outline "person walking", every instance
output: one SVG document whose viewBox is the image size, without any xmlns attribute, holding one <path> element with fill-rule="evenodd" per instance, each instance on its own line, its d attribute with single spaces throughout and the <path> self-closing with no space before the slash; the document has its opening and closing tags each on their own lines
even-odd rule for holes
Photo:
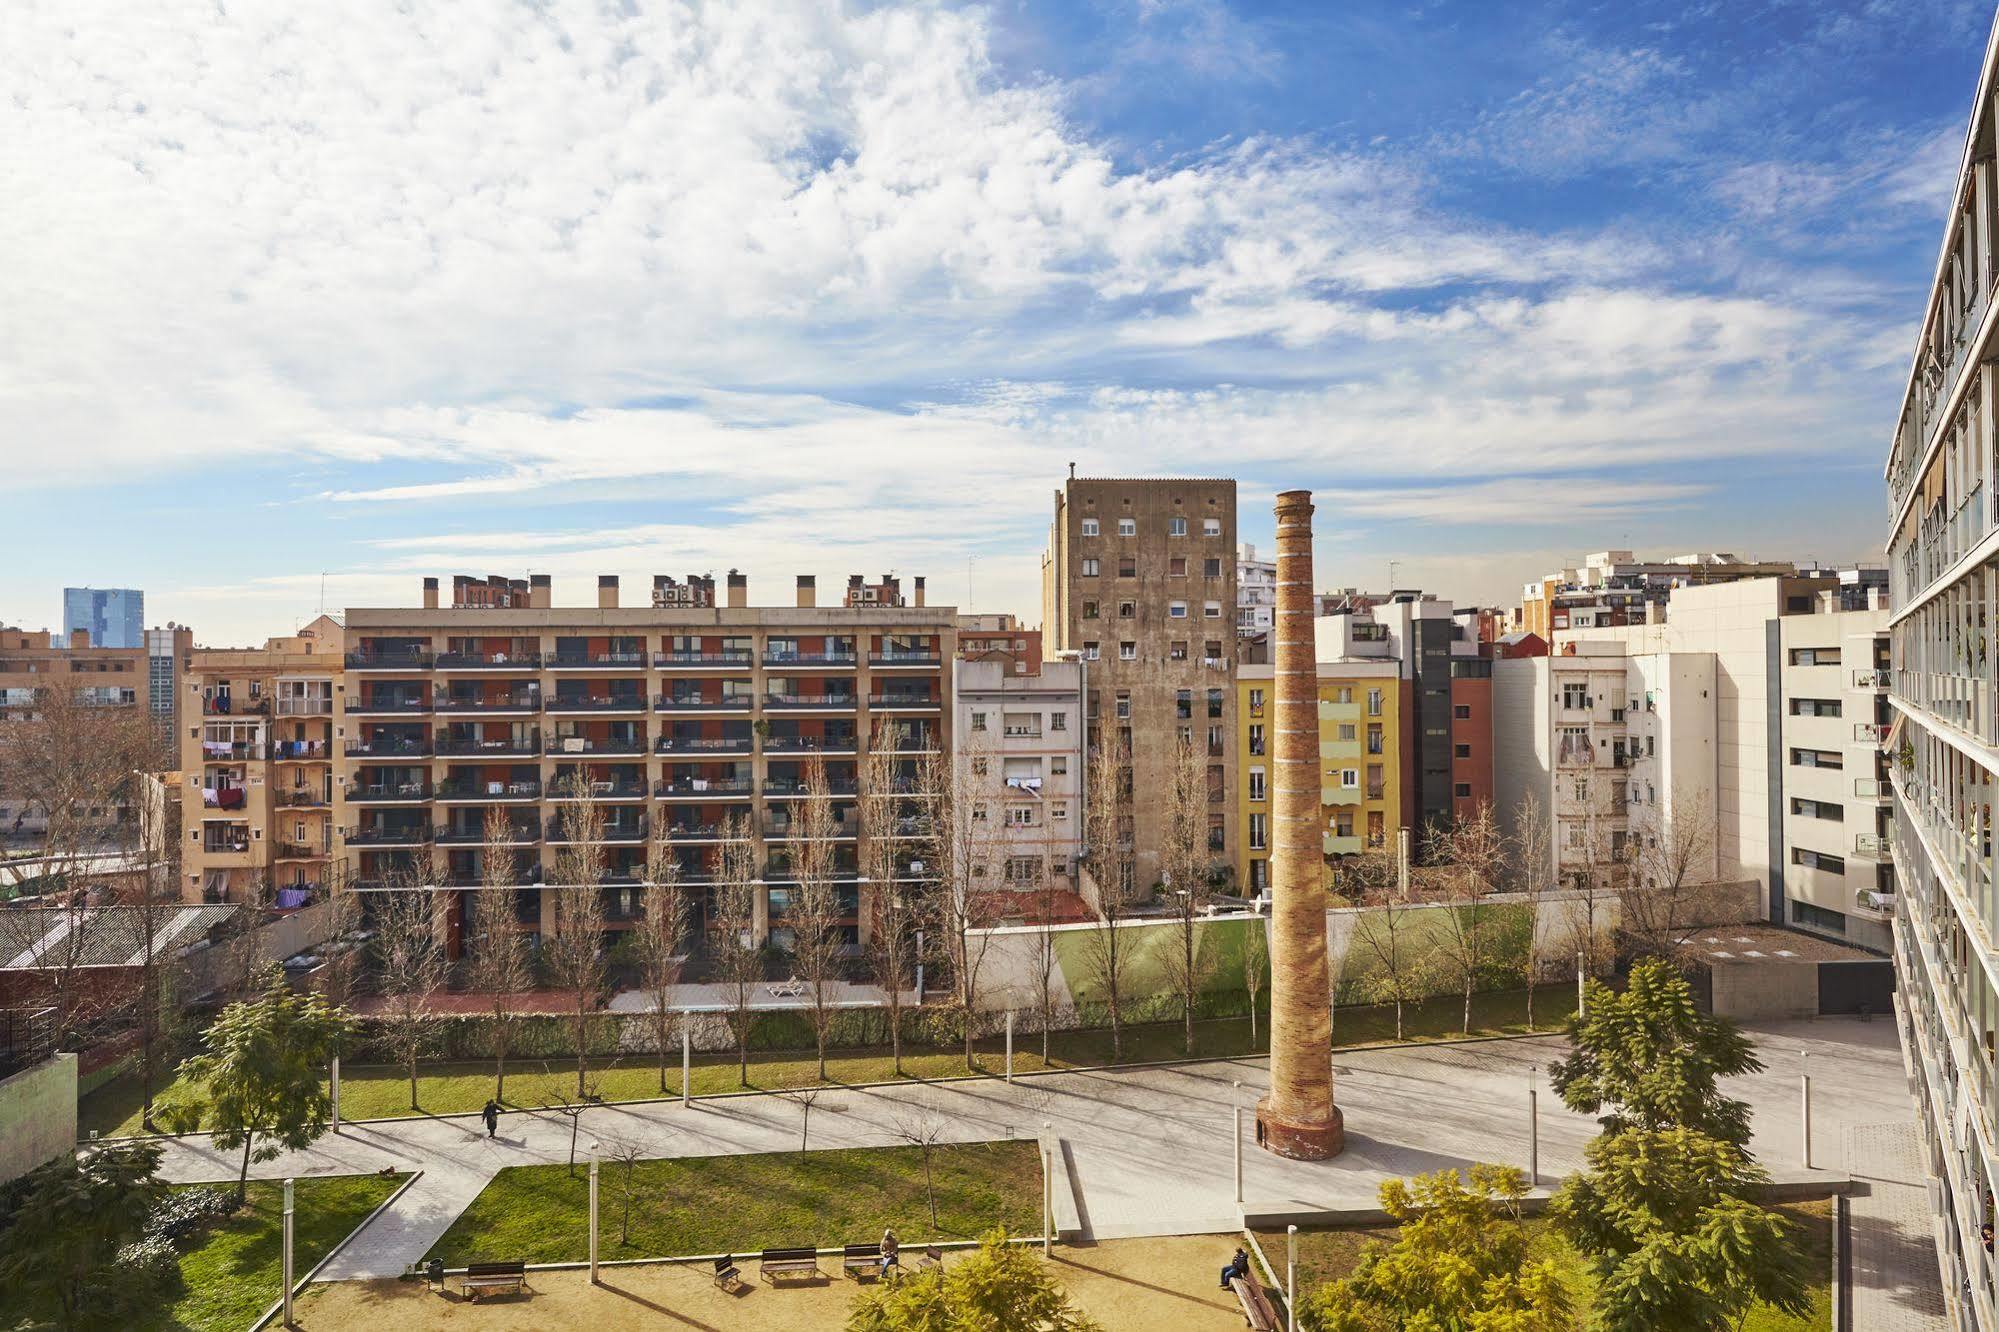
<svg viewBox="0 0 1999 1332">
<path fill-rule="evenodd" d="M 489 1098 L 482 1111 L 482 1116 L 488 1131 L 488 1136 L 490 1140 L 495 1137 L 500 1110 L 498 1104 Z"/>
</svg>

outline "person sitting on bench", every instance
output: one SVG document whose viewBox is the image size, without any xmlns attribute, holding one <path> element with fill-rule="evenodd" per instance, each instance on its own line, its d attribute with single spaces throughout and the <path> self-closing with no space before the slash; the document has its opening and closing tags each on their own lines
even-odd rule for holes
<svg viewBox="0 0 1999 1332">
<path fill-rule="evenodd" d="M 1249 1271 L 1249 1259 L 1245 1249 L 1238 1246 L 1230 1263 L 1221 1270 L 1219 1288 L 1225 1290 L 1230 1289 L 1233 1280 L 1246 1277 Z"/>
<path fill-rule="evenodd" d="M 880 1243 L 882 1275 L 885 1277 L 891 1267 L 899 1267 L 899 1241 L 893 1230 L 890 1228 L 885 1230 Z"/>
</svg>

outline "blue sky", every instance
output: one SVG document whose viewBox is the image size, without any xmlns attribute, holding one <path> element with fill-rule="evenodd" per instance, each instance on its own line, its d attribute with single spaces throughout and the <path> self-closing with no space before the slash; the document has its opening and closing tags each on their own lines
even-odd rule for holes
<svg viewBox="0 0 1999 1332">
<path fill-rule="evenodd" d="M 205 643 L 255 642 L 328 606 L 409 603 L 423 574 L 552 572 L 562 601 L 589 601 L 595 574 L 748 570 L 754 599 L 782 601 L 792 573 L 927 573 L 934 597 L 1038 617 L 1037 566 L 1052 491 L 1072 460 L 1083 474 L 1229 473 L 1241 479 L 1243 535 L 1267 542 L 1273 491 L 1318 490 L 1321 583 L 1418 582 L 1461 600 L 1508 601 L 1539 571 L 1609 546 L 1839 560 L 1878 554 L 1885 514 L 1879 478 L 1992 12 L 1964 3 L 1228 4 L 1208 0 L 986 5 L 473 3 L 212 10 L 27 0 L 0 51 L 0 136 L 27 149 L 0 156 L 0 421 L 14 559 L 0 585 L 0 623 L 53 624 L 64 583 L 144 586 L 152 619 L 191 622 Z"/>
</svg>

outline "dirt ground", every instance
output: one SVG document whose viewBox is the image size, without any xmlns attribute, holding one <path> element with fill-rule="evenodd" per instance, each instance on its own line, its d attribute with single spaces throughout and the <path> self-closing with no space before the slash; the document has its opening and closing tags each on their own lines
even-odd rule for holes
<svg viewBox="0 0 1999 1332">
<path fill-rule="evenodd" d="M 757 1282 L 754 1260 L 743 1263 L 745 1285 L 734 1295 L 716 1289 L 705 1267 L 661 1264 L 600 1269 L 603 1284 L 593 1290 L 582 1271 L 529 1273 L 530 1294 L 468 1302 L 453 1294 L 437 1295 L 420 1282 L 388 1281 L 330 1283 L 313 1287 L 298 1303 L 298 1325 L 310 1332 L 344 1332 L 363 1327 L 394 1327 L 399 1332 L 427 1332 L 431 1329 L 491 1329 L 495 1332 L 536 1332 L 540 1329 L 682 1328 L 730 1332 L 788 1332 L 793 1329 L 840 1329 L 856 1285 L 836 1275 L 817 1283 L 793 1282 L 778 1290 Z M 1232 1296 L 1218 1289 L 1217 1277 L 1239 1240 L 1233 1234 L 1108 1241 L 1094 1246 L 1056 1246 L 1051 1262 L 1073 1300 L 1111 1332 L 1154 1332 L 1165 1327 L 1197 1332 L 1240 1328 L 1244 1322 Z M 838 1259 L 822 1259 L 822 1267 L 838 1273 Z"/>
</svg>

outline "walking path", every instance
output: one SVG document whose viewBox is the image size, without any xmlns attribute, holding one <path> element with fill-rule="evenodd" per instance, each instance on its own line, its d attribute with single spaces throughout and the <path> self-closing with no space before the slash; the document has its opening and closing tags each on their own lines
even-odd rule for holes
<svg viewBox="0 0 1999 1332">
<path fill-rule="evenodd" d="M 1855 1189 L 1850 1201 L 1851 1284 L 1849 1293 L 1850 1327 L 1868 1332 L 1945 1332 L 1946 1317 L 1924 1168 L 1921 1133 L 1910 1114 L 1897 1122 L 1856 1126 L 1847 1132 L 1846 1154 L 1854 1164 Z"/>
<path fill-rule="evenodd" d="M 1259 1057 L 1159 1068 L 1082 1072 L 825 1091 L 811 1115 L 813 1148 L 893 1145 L 896 1117 L 921 1104 L 945 1120 L 947 1142 L 1033 1136 L 1045 1121 L 1063 1142 L 1085 1233 L 1092 1238 L 1205 1233 L 1238 1228 L 1230 1134 L 1233 1104 L 1251 1107 L 1267 1086 L 1267 1062 Z M 1291 1163 L 1244 1145 L 1245 1197 L 1258 1204 L 1281 1200 L 1317 1208 L 1372 1208 L 1382 1180 L 1481 1160 L 1526 1164 L 1529 1069 L 1540 1065 L 1540 1156 L 1543 1179 L 1577 1170 L 1595 1123 L 1567 1112 L 1547 1089 L 1545 1065 L 1567 1047 L 1559 1036 L 1335 1053 L 1337 1098 L 1346 1116 L 1348 1150 L 1331 1163 Z M 338 1254 L 323 1276 L 338 1279 L 396 1275 L 422 1257 L 500 1167 L 566 1161 L 571 1124 L 561 1115 L 523 1112 L 503 1115 L 497 1140 L 488 1141 L 476 1115 L 350 1124 L 306 1150 L 251 1167 L 257 1177 L 422 1169 L 424 1176 Z M 1803 1050 L 1822 1093 L 1814 1106 L 1815 1166 L 1833 1176 L 1849 1173 L 1848 1129 L 1910 1118 L 1893 1023 L 1824 1019 L 1752 1027 L 1768 1069 L 1728 1086 L 1755 1110 L 1755 1151 L 1771 1170 L 1796 1175 L 1802 1146 L 1797 1088 Z M 650 1157 L 700 1156 L 796 1149 L 800 1114 L 795 1103 L 777 1094 L 591 1108 L 582 1117 L 579 1155 L 595 1140 L 637 1139 Z M 168 1141 L 163 1174 L 176 1183 L 234 1178 L 237 1160 L 197 1135 Z"/>
</svg>

